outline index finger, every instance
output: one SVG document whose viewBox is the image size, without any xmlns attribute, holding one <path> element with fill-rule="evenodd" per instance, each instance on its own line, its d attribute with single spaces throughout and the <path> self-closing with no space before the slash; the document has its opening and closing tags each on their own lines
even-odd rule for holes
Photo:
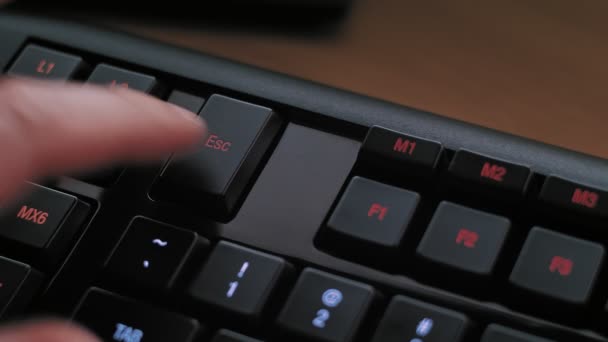
<svg viewBox="0 0 608 342">
<path fill-rule="evenodd" d="M 119 161 L 130 161 L 154 158 L 189 147 L 202 139 L 206 131 L 205 123 L 193 113 L 139 92 L 119 87 L 114 88 L 86 85 L 22 79 L 8 79 L 0 82 L 0 164 L 5 166 L 0 174 L 0 199 L 4 200 L 18 191 L 19 182 L 26 179 L 56 175 L 92 168 Z"/>
<path fill-rule="evenodd" d="M 39 341 L 50 342 L 100 342 L 100 339 L 96 337 L 93 333 L 83 327 L 79 326 L 67 321 L 49 320 L 47 321 L 33 322 L 13 323 L 0 327 L 0 342 L 35 342 Z"/>
</svg>

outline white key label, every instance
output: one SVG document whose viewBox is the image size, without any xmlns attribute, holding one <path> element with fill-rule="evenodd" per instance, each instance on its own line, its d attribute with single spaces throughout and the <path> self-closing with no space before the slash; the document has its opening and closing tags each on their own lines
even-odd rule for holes
<svg viewBox="0 0 608 342">
<path fill-rule="evenodd" d="M 113 339 L 118 342 L 139 342 L 142 340 L 144 333 L 140 330 L 117 322 L 115 332 L 113 336 Z"/>
</svg>

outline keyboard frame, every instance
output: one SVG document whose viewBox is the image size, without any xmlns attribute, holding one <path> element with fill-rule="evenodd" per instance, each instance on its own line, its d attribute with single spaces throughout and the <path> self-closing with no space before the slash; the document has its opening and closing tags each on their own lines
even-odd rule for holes
<svg viewBox="0 0 608 342">
<path fill-rule="evenodd" d="M 440 141 L 447 150 L 467 149 L 528 166 L 541 177 L 554 174 L 601 189 L 608 189 L 608 160 L 448 118 L 432 113 L 410 108 L 247 65 L 184 48 L 177 47 L 107 28 L 10 13 L 0 13 L 0 39 L 5 50 L 0 52 L 0 65 L 6 53 L 12 56 L 27 42 L 37 42 L 49 47 L 94 58 L 158 76 L 161 81 L 167 79 L 182 86 L 181 90 L 192 91 L 203 89 L 204 94 L 216 92 L 273 108 L 293 125 L 291 134 L 307 136 L 308 127 L 319 129 L 328 143 L 336 139 L 336 151 L 343 149 L 347 153 L 336 161 L 349 168 L 370 126 L 378 125 L 427 139 Z M 155 165 L 127 176 L 123 187 L 105 190 L 70 178 L 62 178 L 52 185 L 56 189 L 74 194 L 91 202 L 96 208 L 91 224 L 83 228 L 81 237 L 41 298 L 43 308 L 63 314 L 69 314 L 84 292 L 98 276 L 107 255 L 134 216 L 140 215 L 194 230 L 213 241 L 228 239 L 259 250 L 282 256 L 298 265 L 308 265 L 372 285 L 386 292 L 403 294 L 472 315 L 474 320 L 478 317 L 557 340 L 608 341 L 607 336 L 555 323 L 488 302 L 483 302 L 423 284 L 404 276 L 394 275 L 319 251 L 305 241 L 298 241 L 288 246 L 270 229 L 262 231 L 253 241 L 241 219 L 237 226 L 215 222 L 153 203 L 146 196 L 150 184 L 136 181 L 140 174 L 147 181 L 158 171 Z M 345 170 L 337 170 L 334 179 L 340 179 Z M 279 219 L 289 223 L 290 218 L 278 213 Z M 160 299 L 159 305 L 169 304 Z M 335 191 L 326 196 L 338 195 Z"/>
</svg>

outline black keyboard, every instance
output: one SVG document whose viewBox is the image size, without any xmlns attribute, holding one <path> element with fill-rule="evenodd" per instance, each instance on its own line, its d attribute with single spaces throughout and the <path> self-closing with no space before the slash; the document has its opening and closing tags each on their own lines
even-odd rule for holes
<svg viewBox="0 0 608 342">
<path fill-rule="evenodd" d="M 12 208 L 5 208 L 0 234 L 0 312 L 5 322 L 39 315 L 64 317 L 90 328 L 106 341 L 130 342 L 271 341 L 475 342 L 608 341 L 606 244 L 608 220 L 608 164 L 605 160 L 240 64 L 116 32 L 65 22 L 3 13 L 0 17 L 0 68 L 7 74 L 129 87 L 182 106 L 206 118 L 211 132 L 196 150 L 152 165 L 114 165 L 102 170 L 30 184 L 31 192 Z"/>
</svg>

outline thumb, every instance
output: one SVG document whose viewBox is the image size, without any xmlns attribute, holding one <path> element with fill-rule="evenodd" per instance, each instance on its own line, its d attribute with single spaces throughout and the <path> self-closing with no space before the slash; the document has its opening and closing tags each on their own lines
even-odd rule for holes
<svg viewBox="0 0 608 342">
<path fill-rule="evenodd" d="M 96 337 L 85 329 L 67 322 L 51 321 L 31 323 L 20 323 L 12 325 L 6 325 L 0 329 L 0 342 L 38 342 L 42 341 L 47 342 L 102 342 Z"/>
</svg>

